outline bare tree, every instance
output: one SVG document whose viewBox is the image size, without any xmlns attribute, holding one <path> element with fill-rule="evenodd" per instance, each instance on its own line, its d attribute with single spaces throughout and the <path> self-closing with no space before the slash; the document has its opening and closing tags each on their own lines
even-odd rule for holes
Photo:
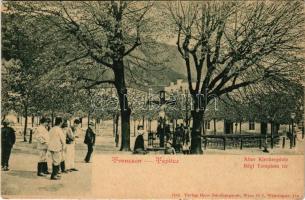
<svg viewBox="0 0 305 200">
<path fill-rule="evenodd" d="M 276 83 L 281 83 L 287 79 L 291 79 L 298 80 L 303 71 L 304 59 L 300 42 L 304 35 L 304 24 L 305 20 L 302 2 L 298 1 L 268 2 L 270 3 L 260 2 L 184 2 L 180 1 L 176 3 L 169 3 L 167 9 L 168 13 L 171 17 L 177 38 L 177 48 L 184 60 L 188 78 L 189 90 L 194 102 L 194 109 L 192 112 L 193 124 L 191 146 L 191 152 L 195 154 L 202 153 L 201 146 L 201 132 L 202 120 L 207 104 L 214 98 L 241 88 L 254 84 L 261 83 L 267 80 L 272 80 Z M 191 83 L 195 79 L 195 84 Z"/>
<path fill-rule="evenodd" d="M 150 30 L 150 27 L 155 27 L 152 20 L 148 19 L 152 16 L 147 13 L 153 7 L 153 2 L 112 1 L 106 2 L 55 2 L 39 3 L 9 3 L 9 8 L 20 13 L 26 13 L 32 16 L 51 21 L 55 25 L 47 31 L 59 31 L 64 35 L 64 39 L 72 44 L 77 51 L 72 54 L 66 55 L 64 65 L 84 59 L 91 59 L 102 68 L 106 68 L 113 72 L 111 77 L 107 77 L 103 76 L 98 79 L 93 79 L 89 77 L 79 77 L 79 81 L 83 79 L 87 82 L 86 88 L 88 89 L 104 83 L 113 84 L 117 91 L 121 112 L 121 129 L 122 137 L 120 150 L 125 151 L 130 151 L 130 115 L 131 111 L 128 102 L 125 70 L 127 69 L 126 60 L 132 56 L 138 59 L 142 57 L 134 53 L 142 44 L 151 45 L 155 39 L 154 31 Z M 57 46 L 62 46 L 58 42 Z"/>
</svg>

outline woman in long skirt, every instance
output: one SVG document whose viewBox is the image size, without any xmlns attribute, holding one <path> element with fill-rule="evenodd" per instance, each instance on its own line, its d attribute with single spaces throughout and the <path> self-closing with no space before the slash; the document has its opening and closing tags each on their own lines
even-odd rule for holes
<svg viewBox="0 0 305 200">
<path fill-rule="evenodd" d="M 67 170 L 71 172 L 72 171 L 78 171 L 75 167 L 75 135 L 76 127 L 78 126 L 79 122 L 80 121 L 76 119 L 74 122 L 74 126 L 68 129 L 66 137 L 67 137 L 66 142 L 67 146 L 66 157 L 66 166 Z"/>
</svg>

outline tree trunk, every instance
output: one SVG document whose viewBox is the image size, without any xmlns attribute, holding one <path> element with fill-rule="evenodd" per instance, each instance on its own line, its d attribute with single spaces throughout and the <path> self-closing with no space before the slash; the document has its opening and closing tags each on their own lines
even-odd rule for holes
<svg viewBox="0 0 305 200">
<path fill-rule="evenodd" d="M 117 139 L 118 141 L 118 124 L 119 118 L 119 114 L 116 114 L 115 117 L 115 136 Z"/>
<path fill-rule="evenodd" d="M 121 146 L 120 151 L 131 151 L 130 146 L 130 111 L 121 111 L 121 142 Z"/>
<path fill-rule="evenodd" d="M 201 132 L 204 136 L 206 133 L 205 129 L 206 125 L 205 120 L 202 120 L 202 123 Z"/>
<path fill-rule="evenodd" d="M 1 121 L 2 123 L 5 119 L 6 117 L 6 115 L 5 113 L 2 117 Z M 18 120 L 18 117 L 17 118 Z"/>
<path fill-rule="evenodd" d="M 90 111 L 88 111 L 88 120 L 87 125 L 89 128 L 90 120 Z"/>
<path fill-rule="evenodd" d="M 28 116 L 28 107 L 26 104 L 24 107 L 24 115 L 25 119 L 24 130 L 23 135 L 24 133 L 24 142 L 27 142 L 26 136 L 27 130 Z"/>
<path fill-rule="evenodd" d="M 237 126 L 238 124 L 236 120 L 235 125 L 235 134 L 237 134 Z"/>
<path fill-rule="evenodd" d="M 275 134 L 279 135 L 278 134 L 278 132 L 280 128 L 280 123 L 275 123 Z"/>
<path fill-rule="evenodd" d="M 213 118 L 213 122 L 214 130 L 214 135 L 216 135 L 216 118 Z"/>
<path fill-rule="evenodd" d="M 134 136 L 136 136 L 136 120 L 134 118 L 133 123 L 134 121 Z"/>
<path fill-rule="evenodd" d="M 149 132 L 151 132 L 151 125 L 152 121 L 153 120 L 149 119 Z"/>
<path fill-rule="evenodd" d="M 274 123 L 275 122 L 271 121 L 271 135 L 273 135 L 275 127 L 274 128 Z"/>
<path fill-rule="evenodd" d="M 52 109 L 51 118 L 51 124 L 53 128 L 54 125 L 54 111 Z"/>
<path fill-rule="evenodd" d="M 242 133 L 242 121 L 239 122 L 239 129 L 240 127 L 239 131 L 241 135 Z"/>
<path fill-rule="evenodd" d="M 115 79 L 115 85 L 117 92 L 120 106 L 121 122 L 121 146 L 120 151 L 131 151 L 130 146 L 130 119 L 131 109 L 129 108 L 127 96 L 127 89 L 125 84 L 124 73 L 124 67 L 122 59 L 121 61 L 115 61 L 113 65 L 117 67 L 114 71 Z"/>
<path fill-rule="evenodd" d="M 262 135 L 266 135 L 267 133 L 267 125 L 269 125 L 265 122 L 261 122 L 261 133 Z"/>
<path fill-rule="evenodd" d="M 116 130 L 115 117 L 117 115 L 113 114 L 113 137 L 115 137 L 115 128 Z"/>
<path fill-rule="evenodd" d="M 204 113 L 204 111 L 202 110 L 197 111 L 199 112 L 193 111 L 191 113 L 193 119 L 193 123 L 191 135 L 191 154 L 202 154 L 203 152 L 201 146 L 201 134 L 202 120 Z"/>
<path fill-rule="evenodd" d="M 35 116 L 33 114 L 31 119 L 32 125 L 33 128 L 34 126 L 34 122 Z"/>
<path fill-rule="evenodd" d="M 172 132 L 175 133 L 175 120 L 173 118 L 172 121 L 171 119 L 169 123 L 172 123 L 173 127 L 172 125 Z"/>
</svg>

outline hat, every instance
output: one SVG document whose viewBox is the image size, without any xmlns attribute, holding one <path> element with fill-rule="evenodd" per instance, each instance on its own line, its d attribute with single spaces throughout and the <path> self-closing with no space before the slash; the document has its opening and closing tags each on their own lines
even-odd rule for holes
<svg viewBox="0 0 305 200">
<path fill-rule="evenodd" d="M 4 119 L 2 122 L 3 125 L 7 125 L 11 122 L 7 119 Z"/>
<path fill-rule="evenodd" d="M 94 126 L 94 122 L 90 121 L 92 122 L 89 122 L 89 126 Z"/>
</svg>

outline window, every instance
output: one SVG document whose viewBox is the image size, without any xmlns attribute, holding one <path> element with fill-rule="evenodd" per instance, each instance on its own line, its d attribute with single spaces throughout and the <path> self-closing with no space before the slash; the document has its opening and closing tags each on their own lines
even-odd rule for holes
<svg viewBox="0 0 305 200">
<path fill-rule="evenodd" d="M 249 123 L 249 130 L 255 130 L 255 122 L 252 120 L 250 120 Z"/>
</svg>

